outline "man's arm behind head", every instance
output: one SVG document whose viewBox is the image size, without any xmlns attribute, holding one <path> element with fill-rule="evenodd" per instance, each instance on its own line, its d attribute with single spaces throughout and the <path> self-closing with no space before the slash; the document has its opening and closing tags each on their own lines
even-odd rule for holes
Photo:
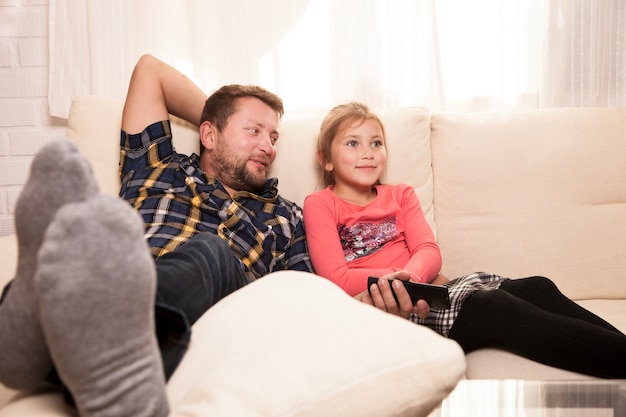
<svg viewBox="0 0 626 417">
<path fill-rule="evenodd" d="M 150 55 L 143 55 L 136 64 L 132 74 L 122 117 L 122 130 L 130 134 L 139 133 L 150 124 L 169 118 L 169 113 L 177 116 L 197 126 L 200 124 L 201 115 L 207 96 L 193 81 L 174 68 Z"/>
</svg>

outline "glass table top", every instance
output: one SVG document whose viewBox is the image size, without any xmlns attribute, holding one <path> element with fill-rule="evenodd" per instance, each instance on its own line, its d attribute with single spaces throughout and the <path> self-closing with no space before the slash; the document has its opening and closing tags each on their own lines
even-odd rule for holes
<svg viewBox="0 0 626 417">
<path fill-rule="evenodd" d="M 626 380 L 595 380 L 557 381 L 493 380 L 462 380 L 452 392 L 428 417 L 622 417 L 626 417 Z"/>
</svg>

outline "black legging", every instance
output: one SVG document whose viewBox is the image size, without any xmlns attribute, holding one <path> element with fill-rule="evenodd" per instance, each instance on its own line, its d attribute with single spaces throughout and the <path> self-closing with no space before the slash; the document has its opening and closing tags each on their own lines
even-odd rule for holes
<svg viewBox="0 0 626 417">
<path fill-rule="evenodd" d="M 563 295 L 552 281 L 544 277 L 532 277 L 505 281 L 498 290 L 476 292 L 465 301 L 457 318 L 448 336 L 459 343 L 466 353 L 485 347 L 500 348 L 541 363 L 567 370 L 605 378 L 626 378 L 626 336 L 607 322 L 577 304 Z"/>
</svg>

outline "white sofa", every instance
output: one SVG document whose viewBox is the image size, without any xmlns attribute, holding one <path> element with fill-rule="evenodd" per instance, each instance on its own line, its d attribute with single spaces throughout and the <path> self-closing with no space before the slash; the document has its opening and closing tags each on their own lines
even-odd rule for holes
<svg viewBox="0 0 626 417">
<path fill-rule="evenodd" d="M 626 109 L 565 109 L 459 114 L 431 114 L 421 107 L 380 110 L 388 135 L 389 163 L 386 182 L 406 182 L 415 188 L 443 252 L 443 274 L 452 277 L 476 271 L 487 271 L 514 278 L 540 274 L 553 279 L 565 294 L 626 332 L 626 201 Z M 289 412 L 262 414 L 260 403 L 271 399 L 247 397 L 219 379 L 207 382 L 204 375 L 214 370 L 198 367 L 210 338 L 219 327 L 219 345 L 256 329 L 248 326 L 229 328 L 219 324 L 238 314 L 247 297 L 255 300 L 243 309 L 276 295 L 273 287 L 299 294 L 302 326 L 315 334 L 321 324 L 334 332 L 335 324 L 316 316 L 328 308 L 310 308 L 316 297 L 339 297 L 334 313 L 361 316 L 362 306 L 336 293 L 336 287 L 320 278 L 286 279 L 282 276 L 266 278 L 230 296 L 206 314 L 195 327 L 191 350 L 167 387 L 174 414 L 199 410 L 203 404 L 210 407 L 202 411 L 230 410 L 232 415 L 338 415 L 423 415 L 447 394 L 457 381 L 459 369 L 469 379 L 586 379 L 590 377 L 542 365 L 497 349 L 482 349 L 458 360 L 458 346 L 428 332 L 408 330 L 404 322 L 373 310 L 374 324 L 363 325 L 386 329 L 377 337 L 374 331 L 348 362 L 335 361 L 336 370 L 321 378 L 326 389 L 341 392 L 331 398 L 345 407 L 353 407 L 354 399 L 337 388 L 348 380 L 336 381 L 337 374 L 344 373 L 361 389 L 350 365 L 382 351 L 375 346 L 388 338 L 417 338 L 419 356 L 426 352 L 434 355 L 432 346 L 444 346 L 436 362 L 431 358 L 415 365 L 415 374 L 435 380 L 434 387 L 421 393 L 432 400 L 417 404 L 399 402 L 407 387 L 399 380 L 391 380 L 393 401 L 360 412 L 315 407 L 319 392 L 302 380 L 302 368 L 272 367 L 285 382 L 267 390 L 297 390 L 276 398 L 288 404 L 303 396 L 316 399 Z M 122 101 L 87 95 L 74 100 L 68 124 L 68 135 L 92 164 L 103 193 L 118 194 L 117 151 Z M 310 109 L 287 112 L 282 121 L 278 155 L 273 170 L 283 195 L 301 204 L 305 196 L 319 187 L 319 174 L 315 160 L 315 137 L 327 109 Z M 54 409 L 64 416 L 58 393 L 19 397 L 0 411 L 0 417 L 19 415 L 19 406 Z M 3 237 L 0 242 L 3 261 L 0 270 L 0 284 L 9 280 L 14 272 L 16 254 L 14 237 Z M 175 124 L 176 149 L 184 153 L 197 151 L 195 131 L 183 123 Z M 267 373 L 267 366 L 276 365 L 267 355 L 258 357 L 252 377 Z M 404 367 L 416 353 L 409 344 L 395 344 Z M 301 356 L 302 361 L 320 360 L 315 348 Z M 371 372 L 388 368 L 390 364 L 371 363 Z M 379 397 L 360 396 L 367 403 L 379 403 Z M 407 398 L 420 397 L 420 390 L 412 388 Z M 355 345 L 351 337 L 339 350 Z M 437 369 L 446 356 L 451 365 Z M 401 326 L 394 333 L 386 322 Z M 227 359 L 224 372 L 236 364 Z M 297 289 L 300 285 L 312 287 L 306 292 Z M 279 330 L 271 337 L 287 337 Z M 273 346 L 265 337 L 263 346 Z"/>
</svg>

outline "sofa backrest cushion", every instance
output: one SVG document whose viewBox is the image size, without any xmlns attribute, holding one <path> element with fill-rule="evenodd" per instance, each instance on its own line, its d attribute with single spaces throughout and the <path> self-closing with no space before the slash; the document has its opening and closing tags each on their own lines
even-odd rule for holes
<svg viewBox="0 0 626 417">
<path fill-rule="evenodd" d="M 615 297 L 625 298 L 623 258 L 626 254 L 626 109 L 548 109 L 532 111 L 464 114 L 432 114 L 432 139 L 435 215 L 445 274 L 455 276 L 481 270 L 511 277 L 542 275 L 552 278 L 565 294 L 575 299 Z"/>
<path fill-rule="evenodd" d="M 379 113 L 387 131 L 389 152 L 388 171 L 383 181 L 391 183 L 400 182 L 409 184 L 415 188 L 430 224 L 435 229 L 433 204 L 433 180 L 430 155 L 430 115 L 422 108 L 412 107 L 383 111 Z M 68 121 L 68 137 L 76 143 L 80 151 L 91 163 L 102 191 L 117 196 L 119 189 L 118 164 L 119 160 L 119 138 L 123 105 L 122 100 L 96 96 L 84 96 L 74 98 Z M 321 123 L 329 108 L 313 108 L 287 112 L 281 121 L 278 145 L 278 155 L 273 165 L 271 175 L 278 177 L 280 194 L 301 205 L 308 194 L 321 188 L 321 175 L 315 154 L 317 135 Z M 174 144 L 178 152 L 188 154 L 199 151 L 198 133 L 195 127 L 177 118 L 173 118 L 172 128 L 174 136 Z"/>
<path fill-rule="evenodd" d="M 124 104 L 122 100 L 99 96 L 91 95 L 76 97 L 73 101 L 69 113 L 67 135 L 77 146 L 80 152 L 90 161 L 100 188 L 102 192 L 113 195 L 118 195 L 120 184 L 118 169 L 119 163 L 119 146 L 122 112 Z M 182 153 L 198 152 L 199 146 L 197 129 L 193 126 L 180 119 L 173 117 L 172 129 L 175 137 L 177 150 Z"/>
</svg>

